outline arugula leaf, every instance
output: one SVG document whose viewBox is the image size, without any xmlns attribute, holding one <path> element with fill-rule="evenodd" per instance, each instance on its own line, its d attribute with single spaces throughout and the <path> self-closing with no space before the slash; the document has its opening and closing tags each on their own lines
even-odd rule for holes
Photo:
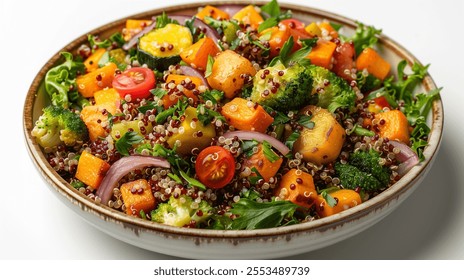
<svg viewBox="0 0 464 280">
<path fill-rule="evenodd" d="M 357 23 L 357 27 L 355 33 L 351 38 L 351 41 L 354 43 L 356 55 L 359 55 L 362 51 L 365 48 L 374 46 L 377 42 L 378 40 L 377 35 L 381 34 L 382 30 L 380 29 L 376 29 L 375 27 L 371 26 L 367 26 L 360 22 L 355 22 Z"/>
<path fill-rule="evenodd" d="M 248 229 L 246 230 L 269 228 L 281 226 L 282 221 L 286 218 L 291 218 L 298 207 L 299 206 L 289 201 L 257 202 L 247 198 L 241 198 L 238 202 L 233 204 L 230 212 L 238 216 L 238 217 L 233 220 L 231 224 L 231 229 Z"/>
<path fill-rule="evenodd" d="M 291 37 L 285 42 L 280 51 L 278 56 L 272 59 L 268 66 L 272 66 L 276 65 L 280 61 L 284 66 L 288 67 L 296 63 L 299 63 L 305 65 L 310 64 L 310 59 L 306 58 L 309 53 L 314 45 L 317 41 L 317 39 L 310 39 L 302 40 L 303 47 L 291 54 L 292 49 L 294 45 L 294 41 L 293 36 L 289 36 Z"/>
<path fill-rule="evenodd" d="M 115 146 L 118 151 L 121 155 L 128 156 L 129 156 L 129 149 L 132 148 L 132 145 L 137 144 L 143 141 L 144 138 L 135 132 L 133 131 L 127 131 L 121 138 L 116 141 Z"/>
</svg>

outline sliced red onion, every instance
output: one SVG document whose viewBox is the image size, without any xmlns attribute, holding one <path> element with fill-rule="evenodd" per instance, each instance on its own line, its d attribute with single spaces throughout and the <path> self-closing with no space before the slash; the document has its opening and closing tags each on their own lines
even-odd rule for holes
<svg viewBox="0 0 464 280">
<path fill-rule="evenodd" d="M 153 22 L 131 38 L 129 41 L 124 44 L 122 48 L 126 51 L 133 47 L 137 44 L 139 38 L 154 29 L 156 25 L 156 17 L 152 17 Z M 193 24 L 196 27 L 200 28 L 204 32 L 207 37 L 209 37 L 217 42 L 220 38 L 219 33 L 214 29 L 205 23 L 201 20 L 195 17 Z M 168 17 L 179 22 L 180 25 L 185 25 L 185 21 L 192 19 L 192 16 L 182 15 L 172 15 Z"/>
<path fill-rule="evenodd" d="M 397 171 L 400 176 L 402 176 L 408 172 L 411 168 L 419 163 L 419 159 L 416 153 L 407 145 L 401 142 L 397 141 L 389 141 L 389 145 L 390 144 L 395 148 L 399 148 L 400 152 L 396 154 L 396 159 L 401 162 L 399 166 Z"/>
<path fill-rule="evenodd" d="M 232 131 L 226 132 L 223 136 L 226 138 L 234 138 L 236 135 L 239 139 L 246 140 L 255 140 L 259 142 L 266 141 L 269 143 L 283 155 L 289 154 L 290 150 L 286 145 L 275 138 L 271 136 L 264 133 L 253 131 L 243 131 L 237 130 L 239 131 Z"/>
<path fill-rule="evenodd" d="M 180 69 L 184 75 L 197 77 L 201 79 L 203 84 L 209 88 L 210 88 L 208 83 L 203 74 L 203 73 L 196 69 L 192 67 L 183 65 L 184 66 L 180 66 Z"/>
<path fill-rule="evenodd" d="M 166 159 L 158 157 L 148 156 L 132 156 L 124 157 L 115 162 L 110 168 L 106 174 L 99 187 L 96 194 L 100 198 L 102 203 L 106 205 L 110 199 L 112 195 L 113 190 L 117 185 L 120 179 L 121 179 L 131 171 L 139 169 L 150 166 L 153 166 L 165 168 L 170 168 L 170 164 Z"/>
<path fill-rule="evenodd" d="M 219 9 L 225 12 L 231 17 L 232 17 L 245 6 L 241 5 L 238 5 L 230 4 L 228 5 L 222 5 L 218 6 L 218 10 Z"/>
</svg>

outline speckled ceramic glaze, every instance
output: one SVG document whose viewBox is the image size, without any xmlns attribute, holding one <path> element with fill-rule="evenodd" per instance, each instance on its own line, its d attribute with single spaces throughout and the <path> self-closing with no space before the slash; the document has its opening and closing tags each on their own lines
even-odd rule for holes
<svg viewBox="0 0 464 280">
<path fill-rule="evenodd" d="M 356 207 L 332 216 L 307 223 L 278 228 L 248 231 L 222 231 L 171 227 L 128 216 L 123 213 L 102 205 L 98 205 L 73 188 L 54 171 L 48 163 L 42 151 L 30 134 L 35 122 L 41 114 L 41 109 L 49 102 L 44 91 L 43 80 L 47 71 L 59 62 L 60 56 L 58 52 L 44 65 L 32 83 L 24 105 L 24 133 L 31 158 L 53 193 L 64 203 L 95 227 L 116 238 L 142 248 L 165 254 L 188 258 L 206 258 L 210 259 L 223 258 L 232 259 L 249 258 L 276 258 L 304 253 L 330 245 L 352 236 L 371 226 L 389 214 L 415 190 L 431 167 L 440 145 L 443 122 L 443 109 L 441 100 L 435 101 L 430 120 L 432 131 L 430 135 L 430 144 L 424 152 L 426 160 L 416 166 L 393 186 L 374 198 Z M 281 4 L 282 9 L 292 9 L 294 17 L 307 22 L 324 19 L 344 25 L 345 31 L 352 33 L 356 25 L 353 20 L 337 15 L 308 7 Z M 417 59 L 405 49 L 386 36 L 380 36 L 380 50 L 385 58 L 394 65 L 404 58 L 411 65 Z M 98 34 L 103 38 L 112 34 L 123 27 L 126 19 L 121 19 L 86 33 Z M 182 14 L 193 15 L 201 4 L 193 3 L 164 9 L 169 14 Z M 64 47 L 61 51 L 73 52 L 88 39 L 83 35 Z M 129 17 L 132 18 L 148 18 L 160 14 L 163 10 L 154 10 Z M 422 91 L 428 91 L 437 87 L 428 75 L 422 85 Z M 224 4 L 231 4 L 235 2 L 219 1 L 215 5 Z"/>
</svg>

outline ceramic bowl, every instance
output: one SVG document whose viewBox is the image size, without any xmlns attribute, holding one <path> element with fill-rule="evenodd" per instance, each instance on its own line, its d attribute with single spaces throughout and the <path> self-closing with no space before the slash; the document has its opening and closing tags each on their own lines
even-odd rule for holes
<svg viewBox="0 0 464 280">
<path fill-rule="evenodd" d="M 49 102 L 45 93 L 43 80 L 47 71 L 59 62 L 60 56 L 58 52 L 44 65 L 33 81 L 26 98 L 24 106 L 24 133 L 31 158 L 53 193 L 64 203 L 92 225 L 106 233 L 120 240 L 145 249 L 169 255 L 187 258 L 227 259 L 254 258 L 276 258 L 299 254 L 318 249 L 335 243 L 359 233 L 379 221 L 390 213 L 408 197 L 419 185 L 431 167 L 440 145 L 443 127 L 443 109 L 441 100 L 434 101 L 433 111 L 429 120 L 431 127 L 430 142 L 424 153 L 426 159 L 411 170 L 395 184 L 377 196 L 358 206 L 332 216 L 306 223 L 284 227 L 249 231 L 225 231 L 171 227 L 132 217 L 103 205 L 96 204 L 71 186 L 56 173 L 47 162 L 44 154 L 30 134 L 35 122 L 41 114 L 41 109 Z M 354 20 L 321 10 L 300 6 L 281 4 L 282 9 L 291 9 L 295 17 L 306 22 L 325 19 L 342 24 L 346 32 L 353 32 L 356 25 Z M 382 35 L 380 39 L 380 50 L 383 56 L 394 65 L 404 58 L 409 65 L 418 60 L 408 51 L 390 38 Z M 142 19 L 150 18 L 165 11 L 169 14 L 182 14 L 193 15 L 202 4 L 194 3 L 150 11 L 127 17 Z M 87 33 L 96 34 L 103 38 L 124 27 L 126 18 L 112 22 Z M 61 51 L 73 52 L 88 39 L 84 34 L 65 46 Z M 421 86 L 421 91 L 427 91 L 437 88 L 431 77 L 427 76 Z M 229 1 L 217 1 L 216 5 L 234 3 Z"/>
</svg>

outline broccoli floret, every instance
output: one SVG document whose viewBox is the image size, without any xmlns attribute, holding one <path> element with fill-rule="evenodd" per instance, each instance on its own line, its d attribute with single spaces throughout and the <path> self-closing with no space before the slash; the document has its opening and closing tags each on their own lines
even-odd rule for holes
<svg viewBox="0 0 464 280">
<path fill-rule="evenodd" d="M 347 189 L 355 189 L 359 187 L 364 191 L 369 192 L 377 190 L 382 188 L 382 185 L 373 175 L 366 172 L 362 171 L 356 167 L 350 164 L 344 164 L 337 162 L 335 165 L 335 169 L 336 173 L 340 180 L 342 186 Z"/>
<path fill-rule="evenodd" d="M 300 109 L 306 105 L 313 103 L 313 97 L 311 94 L 312 86 L 313 82 L 308 68 L 296 63 L 287 68 L 280 62 L 276 64 L 276 65 L 262 69 L 254 76 L 253 87 L 251 95 L 251 100 L 256 103 L 270 107 L 278 111 L 287 111 Z"/>
<path fill-rule="evenodd" d="M 330 112 L 334 112 L 339 107 L 351 109 L 354 108 L 356 99 L 356 93 L 345 80 L 326 68 L 314 65 L 309 65 L 308 68 L 313 81 L 312 88 L 312 95 L 317 95 L 318 99 L 317 106 L 328 109 Z"/>
<path fill-rule="evenodd" d="M 194 201 L 190 196 L 183 195 L 175 199 L 172 195 L 168 201 L 168 202 L 160 204 L 157 209 L 153 210 L 151 216 L 153 221 L 164 224 L 174 226 L 181 227 L 187 225 L 191 223 L 191 221 L 195 221 L 197 226 L 206 221 L 212 214 L 213 207 L 204 200 L 201 201 L 197 206 L 193 207 Z"/>
<path fill-rule="evenodd" d="M 372 149 L 368 151 L 358 151 L 351 154 L 349 160 L 350 164 L 360 169 L 360 170 L 371 174 L 384 186 L 388 185 L 390 178 L 391 172 L 389 168 L 380 164 L 381 157 L 379 153 Z"/>
<path fill-rule="evenodd" d="M 80 118 L 79 116 L 68 109 L 61 107 L 51 105 L 43 109 L 43 113 L 37 121 L 31 133 L 35 137 L 38 144 L 44 148 L 51 148 L 63 143 L 67 146 L 72 146 L 79 142 L 87 140 L 88 136 L 88 132 L 84 122 Z"/>
<path fill-rule="evenodd" d="M 358 187 L 367 192 L 376 191 L 389 185 L 391 171 L 386 167 L 380 164 L 380 154 L 374 150 L 368 151 L 357 151 L 351 154 L 348 163 L 348 164 L 335 163 L 335 170 L 337 175 L 340 179 L 341 183 L 345 188 L 354 189 Z"/>
</svg>

